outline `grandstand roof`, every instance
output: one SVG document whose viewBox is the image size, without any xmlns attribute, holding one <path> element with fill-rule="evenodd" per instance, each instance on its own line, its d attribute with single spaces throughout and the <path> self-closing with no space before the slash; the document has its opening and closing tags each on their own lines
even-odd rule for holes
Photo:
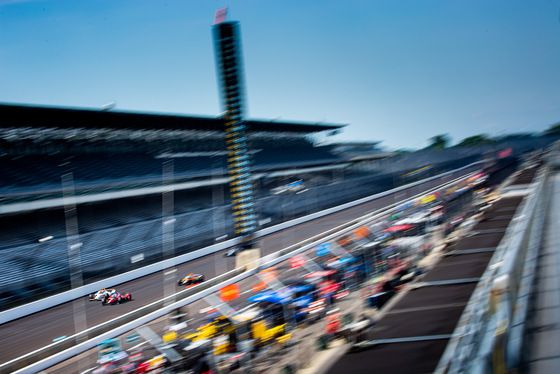
<svg viewBox="0 0 560 374">
<path fill-rule="evenodd" d="M 91 128 L 103 128 L 136 130 L 140 129 L 199 130 L 221 131 L 225 128 L 223 122 L 220 118 L 188 116 L 173 114 L 162 114 L 119 111 L 52 107 L 6 104 L 0 104 L 0 116 L 10 121 L 4 121 L 2 126 L 17 127 L 24 127 Z M 347 124 L 319 124 L 272 121 L 246 120 L 250 132 L 289 132 L 305 134 L 339 129 Z"/>
</svg>

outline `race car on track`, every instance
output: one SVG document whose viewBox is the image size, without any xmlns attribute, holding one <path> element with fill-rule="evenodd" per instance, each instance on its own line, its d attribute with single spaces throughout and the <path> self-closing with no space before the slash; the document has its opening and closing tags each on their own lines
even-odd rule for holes
<svg viewBox="0 0 560 374">
<path fill-rule="evenodd" d="M 244 250 L 243 249 L 242 247 L 234 247 L 225 252 L 224 256 L 227 257 L 235 256 L 238 253 Z"/>
<path fill-rule="evenodd" d="M 110 295 L 114 289 L 108 289 L 102 288 L 102 289 L 96 292 L 89 295 L 89 301 L 102 301 L 105 297 L 105 295 Z"/>
<path fill-rule="evenodd" d="M 132 297 L 130 293 L 122 294 L 118 293 L 116 290 L 112 290 L 112 292 L 108 294 L 105 295 L 102 301 L 102 305 L 108 305 L 106 304 L 112 305 L 119 304 L 133 300 L 132 299 Z"/>
<path fill-rule="evenodd" d="M 196 274 L 190 273 L 190 274 L 183 278 L 178 281 L 178 286 L 185 286 L 194 285 L 200 283 L 204 281 L 204 276 L 200 274 Z"/>
</svg>

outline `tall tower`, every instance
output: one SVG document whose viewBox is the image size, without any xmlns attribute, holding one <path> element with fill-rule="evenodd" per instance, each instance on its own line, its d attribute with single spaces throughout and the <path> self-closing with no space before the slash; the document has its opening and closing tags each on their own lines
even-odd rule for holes
<svg viewBox="0 0 560 374">
<path fill-rule="evenodd" d="M 228 175 L 234 221 L 235 233 L 242 237 L 242 244 L 247 247 L 251 247 L 254 233 L 257 228 L 257 221 L 255 212 L 251 172 L 251 161 L 246 134 L 246 125 L 244 121 L 244 105 L 245 99 L 240 37 L 239 22 L 225 21 L 226 8 L 217 11 L 213 29 L 213 34 L 218 80 L 223 112 L 223 117 L 225 125 Z"/>
</svg>

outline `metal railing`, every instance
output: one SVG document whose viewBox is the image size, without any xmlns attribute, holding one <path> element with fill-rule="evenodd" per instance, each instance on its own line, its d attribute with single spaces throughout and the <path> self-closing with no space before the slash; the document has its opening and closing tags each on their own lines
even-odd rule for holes
<svg viewBox="0 0 560 374">
<path fill-rule="evenodd" d="M 479 283 L 474 291 L 438 364 L 435 373 L 461 373 L 466 372 L 481 373 L 504 372 L 503 370 L 517 367 L 522 353 L 522 343 L 528 306 L 528 301 L 544 224 L 547 199 L 547 185 L 549 170 L 545 167 L 540 170 L 528 189 L 527 196 L 518 209 Z"/>
</svg>

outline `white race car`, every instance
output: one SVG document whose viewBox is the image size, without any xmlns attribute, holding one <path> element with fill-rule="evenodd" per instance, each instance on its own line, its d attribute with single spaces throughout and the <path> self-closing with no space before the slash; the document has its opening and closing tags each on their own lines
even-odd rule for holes
<svg viewBox="0 0 560 374">
<path fill-rule="evenodd" d="M 89 295 L 89 301 L 102 301 L 111 294 L 116 292 L 116 290 L 112 289 L 108 289 L 102 288 L 102 289 L 96 292 Z"/>
</svg>

